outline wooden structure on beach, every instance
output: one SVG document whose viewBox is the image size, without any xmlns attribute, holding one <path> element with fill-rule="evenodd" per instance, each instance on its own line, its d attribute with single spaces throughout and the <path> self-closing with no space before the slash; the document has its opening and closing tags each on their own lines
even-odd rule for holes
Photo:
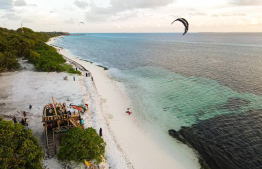
<svg viewBox="0 0 262 169">
<path fill-rule="evenodd" d="M 68 131 L 72 128 L 80 126 L 80 127 L 84 129 L 81 119 L 81 116 L 79 112 L 73 113 L 69 111 L 67 111 L 67 107 L 66 103 L 60 104 L 62 103 L 56 103 L 52 97 L 53 103 L 54 104 L 48 104 L 44 106 L 42 121 L 45 128 L 46 143 L 47 153 L 49 157 L 54 156 L 56 153 L 56 141 L 55 134 L 63 133 Z"/>
</svg>

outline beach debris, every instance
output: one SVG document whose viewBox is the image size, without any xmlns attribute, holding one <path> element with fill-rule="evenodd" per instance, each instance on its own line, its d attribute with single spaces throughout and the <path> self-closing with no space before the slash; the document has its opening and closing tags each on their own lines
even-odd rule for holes
<svg viewBox="0 0 262 169">
<path fill-rule="evenodd" d="M 68 77 L 66 76 L 62 78 L 65 80 L 68 80 Z"/>
<path fill-rule="evenodd" d="M 83 113 L 87 110 L 88 106 L 88 104 L 85 104 L 85 106 L 72 105 L 72 104 L 71 102 L 70 107 L 74 108 L 72 109 L 76 109 L 79 111 L 77 112 L 82 112 Z"/>
<path fill-rule="evenodd" d="M 176 21 L 178 21 L 182 22 L 185 27 L 185 30 L 183 34 L 184 36 L 187 32 L 189 27 L 189 25 L 186 19 L 182 18 L 178 18 L 172 22 L 171 25 Z"/>
</svg>

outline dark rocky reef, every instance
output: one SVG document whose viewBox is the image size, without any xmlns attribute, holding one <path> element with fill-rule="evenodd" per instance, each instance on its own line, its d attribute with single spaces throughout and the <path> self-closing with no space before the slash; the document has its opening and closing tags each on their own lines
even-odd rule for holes
<svg viewBox="0 0 262 169">
<path fill-rule="evenodd" d="M 248 106 L 250 102 L 251 101 L 246 100 L 242 98 L 229 98 L 225 104 L 221 106 L 223 107 L 220 108 L 227 109 L 231 109 L 229 110 L 234 109 L 238 109 L 242 107 L 243 106 Z"/>
<path fill-rule="evenodd" d="M 190 127 L 183 127 L 178 131 L 173 130 L 169 130 L 169 135 L 183 142 L 188 144 L 194 148 L 199 154 L 206 164 L 212 169 L 262 169 L 262 110 L 254 110 L 241 114 L 234 114 L 222 115 L 214 117 L 214 118 L 202 121 Z M 232 101 L 235 102 L 236 100 Z"/>
</svg>

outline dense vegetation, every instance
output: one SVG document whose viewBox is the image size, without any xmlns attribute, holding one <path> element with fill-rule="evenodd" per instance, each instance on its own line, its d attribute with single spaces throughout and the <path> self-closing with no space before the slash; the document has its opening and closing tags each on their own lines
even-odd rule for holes
<svg viewBox="0 0 262 169">
<path fill-rule="evenodd" d="M 65 61 L 61 55 L 57 53 L 55 48 L 54 48 L 44 43 L 49 40 L 49 38 L 56 36 L 63 35 L 67 35 L 67 33 L 57 32 L 35 32 L 28 28 L 23 28 L 24 32 L 20 28 L 16 30 L 11 30 L 0 28 L 0 72 L 6 70 L 11 70 L 19 68 L 18 59 L 19 57 L 23 57 L 27 59 L 31 63 L 35 65 L 36 70 L 41 71 L 66 71 L 68 68 L 68 66 L 65 66 Z M 71 73 L 80 73 L 71 68 Z"/>
<path fill-rule="evenodd" d="M 104 141 L 97 133 L 96 130 L 92 128 L 88 128 L 84 130 L 79 127 L 71 129 L 70 129 L 68 133 L 62 138 L 61 146 L 58 153 L 58 159 L 62 160 L 66 160 L 68 161 L 73 160 L 77 162 L 84 162 L 84 160 L 96 160 L 96 163 L 101 163 L 104 157 L 106 143 Z"/>
<path fill-rule="evenodd" d="M 43 148 L 39 146 L 37 139 L 33 137 L 32 131 L 29 129 L 25 129 L 25 126 L 21 125 L 20 123 L 14 124 L 10 121 L 4 121 L 0 116 L 0 168 L 3 169 L 41 169 L 42 167 L 41 161 L 44 155 L 42 149 Z"/>
</svg>

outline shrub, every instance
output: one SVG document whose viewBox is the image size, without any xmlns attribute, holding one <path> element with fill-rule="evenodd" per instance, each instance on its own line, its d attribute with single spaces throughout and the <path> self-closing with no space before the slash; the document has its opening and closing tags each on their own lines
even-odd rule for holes
<svg viewBox="0 0 262 169">
<path fill-rule="evenodd" d="M 44 155 L 42 149 L 43 148 L 39 146 L 38 141 L 33 135 L 31 130 L 29 129 L 25 129 L 25 127 L 20 124 L 14 124 L 10 121 L 7 121 L 3 120 L 0 116 L 0 168 L 7 169 L 42 169 L 42 166 L 41 161 Z"/>
<path fill-rule="evenodd" d="M 85 160 L 96 160 L 96 163 L 101 163 L 104 157 L 105 149 L 106 144 L 102 138 L 97 134 L 96 130 L 92 128 L 88 128 L 84 130 L 79 127 L 71 129 L 70 129 L 68 133 L 62 138 L 61 146 L 58 153 L 58 159 L 62 160 L 66 160 L 68 161 L 73 160 L 77 162 L 82 162 Z"/>
</svg>

